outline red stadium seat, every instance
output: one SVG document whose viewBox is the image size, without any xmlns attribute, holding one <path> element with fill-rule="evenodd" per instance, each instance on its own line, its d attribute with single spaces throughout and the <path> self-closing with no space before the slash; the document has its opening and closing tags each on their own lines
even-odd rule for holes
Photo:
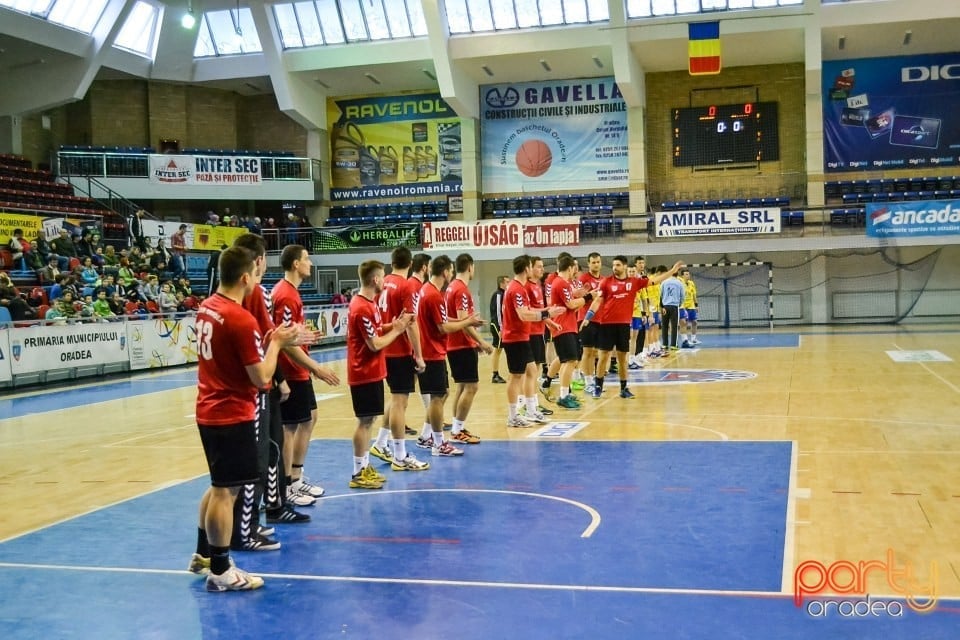
<svg viewBox="0 0 960 640">
<path fill-rule="evenodd" d="M 161 313 L 158 304 L 154 301 L 151 300 L 146 302 L 146 308 L 148 312 L 152 314 L 156 314 Z"/>
</svg>

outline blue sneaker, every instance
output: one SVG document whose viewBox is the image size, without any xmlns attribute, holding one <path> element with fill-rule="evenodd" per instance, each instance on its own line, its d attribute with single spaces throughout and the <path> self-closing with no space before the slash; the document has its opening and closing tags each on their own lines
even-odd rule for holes
<svg viewBox="0 0 960 640">
<path fill-rule="evenodd" d="M 693 348 L 693 346 L 689 341 L 685 340 L 681 343 L 681 348 L 688 349 L 689 349 Z"/>
<path fill-rule="evenodd" d="M 625 388 L 620 391 L 620 398 L 628 399 L 632 399 L 636 397 L 635 396 L 628 388 Z"/>
<path fill-rule="evenodd" d="M 594 388 L 592 389 L 590 394 L 592 398 L 596 399 L 600 399 L 602 394 L 602 390 L 600 387 L 594 386 Z"/>
<path fill-rule="evenodd" d="M 577 409 L 582 408 L 580 404 L 573 395 L 567 395 L 559 400 L 557 404 L 562 407 L 568 409 Z"/>
</svg>

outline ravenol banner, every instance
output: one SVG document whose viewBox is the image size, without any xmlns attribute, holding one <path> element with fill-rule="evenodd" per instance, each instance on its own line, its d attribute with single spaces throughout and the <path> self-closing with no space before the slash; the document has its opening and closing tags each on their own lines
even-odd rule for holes
<svg viewBox="0 0 960 640">
<path fill-rule="evenodd" d="M 955 106 L 960 100 L 960 53 L 954 53 L 823 62 L 824 170 L 830 172 L 876 170 L 898 168 L 952 166 L 960 164 L 960 117 Z"/>
<path fill-rule="evenodd" d="M 438 93 L 427 93 L 393 96 L 327 100 L 328 122 L 334 123 L 330 132 L 332 177 L 330 198 L 334 201 L 358 201 L 423 196 L 427 199 L 462 193 L 461 135 L 460 120 Z"/>
<path fill-rule="evenodd" d="M 960 235 L 960 201 L 909 201 L 897 203 L 887 203 L 867 204 L 866 209 L 866 232 L 868 237 L 904 237 Z"/>
<path fill-rule="evenodd" d="M 482 189 L 486 193 L 549 192 L 614 188 L 622 189 L 628 187 L 628 170 L 627 107 L 613 77 L 517 84 L 488 85 L 481 87 L 481 103 Z"/>
</svg>

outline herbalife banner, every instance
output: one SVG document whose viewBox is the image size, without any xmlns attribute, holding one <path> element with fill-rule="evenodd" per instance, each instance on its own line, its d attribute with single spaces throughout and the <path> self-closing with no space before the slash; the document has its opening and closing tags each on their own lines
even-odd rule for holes
<svg viewBox="0 0 960 640">
<path fill-rule="evenodd" d="M 354 226 L 314 228 L 313 233 L 313 252 L 318 253 L 339 251 L 356 248 L 391 248 L 399 246 L 416 247 L 420 245 L 420 223 L 399 223 L 388 226 Z"/>
<path fill-rule="evenodd" d="M 260 158 L 241 156 L 204 156 L 182 155 L 163 155 L 155 154 L 149 156 L 149 180 L 152 184 L 177 185 L 260 185 L 262 181 Z"/>
<path fill-rule="evenodd" d="M 952 166 L 960 165 L 960 118 L 955 107 L 960 101 L 960 53 L 831 61 L 824 61 L 822 74 L 824 146 L 825 171 L 830 172 L 874 170 L 897 168 Z"/>
<path fill-rule="evenodd" d="M 561 190 L 586 190 L 628 187 L 628 170 L 627 107 L 612 77 L 602 78 L 520 84 L 487 85 L 481 88 L 482 126 L 481 130 L 483 191 L 487 193 L 554 192 Z"/>
<path fill-rule="evenodd" d="M 328 101 L 328 121 L 333 123 L 330 133 L 332 166 L 331 198 L 334 202 L 373 200 L 414 196 L 443 196 L 462 193 L 461 143 L 460 120 L 437 92 L 395 96 L 357 98 Z"/>
</svg>

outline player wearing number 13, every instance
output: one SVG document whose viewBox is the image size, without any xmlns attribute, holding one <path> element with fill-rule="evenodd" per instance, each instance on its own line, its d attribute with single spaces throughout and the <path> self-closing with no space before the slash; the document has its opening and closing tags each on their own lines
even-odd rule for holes
<svg viewBox="0 0 960 640">
<path fill-rule="evenodd" d="M 196 418 L 211 477 L 211 486 L 204 495 L 200 504 L 198 542 L 191 571 L 204 574 L 205 567 L 199 567 L 199 559 L 209 558 L 208 591 L 222 591 L 256 589 L 263 585 L 263 579 L 238 569 L 230 562 L 229 547 L 233 524 L 233 505 L 240 486 L 257 483 L 259 476 L 257 430 L 258 390 L 270 384 L 280 350 L 298 343 L 302 336 L 302 326 L 280 327 L 269 336 L 261 336 L 256 320 L 242 305 L 243 298 L 256 286 L 254 253 L 241 247 L 233 247 L 224 251 L 219 259 L 220 285 L 215 294 L 203 302 L 198 310 L 196 324 L 199 356 Z"/>
</svg>

